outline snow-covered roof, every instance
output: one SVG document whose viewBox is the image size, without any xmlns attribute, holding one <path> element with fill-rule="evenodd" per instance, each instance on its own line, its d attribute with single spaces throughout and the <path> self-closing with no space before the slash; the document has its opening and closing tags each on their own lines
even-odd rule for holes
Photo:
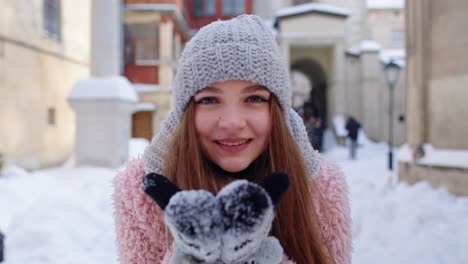
<svg viewBox="0 0 468 264">
<path fill-rule="evenodd" d="M 406 66 L 406 53 L 404 49 L 381 49 L 380 44 L 373 41 L 366 40 L 361 42 L 359 46 L 352 47 L 346 50 L 346 54 L 352 56 L 356 56 L 356 57 L 360 56 L 362 52 L 379 52 L 379 60 L 384 64 L 388 64 L 391 60 L 402 68 Z"/>
<path fill-rule="evenodd" d="M 111 76 L 113 77 L 94 78 L 86 79 L 77 81 L 73 87 L 71 92 L 68 98 L 70 100 L 105 100 L 116 99 L 125 101 L 136 102 L 138 101 L 137 95 L 134 88 L 130 82 L 124 77 L 120 76 Z"/>
<path fill-rule="evenodd" d="M 405 67 L 406 63 L 406 53 L 404 49 L 382 49 L 379 54 L 379 58 L 382 63 L 386 64 L 390 62 L 392 59 L 394 63 L 395 63 L 401 67 Z"/>
<path fill-rule="evenodd" d="M 347 55 L 356 56 L 356 57 L 360 56 L 361 52 L 360 48 L 356 47 L 351 47 L 353 48 L 348 48 L 346 51 L 346 53 Z"/>
<path fill-rule="evenodd" d="M 434 148 L 431 144 L 423 144 L 424 156 L 420 159 L 416 161 L 416 164 L 439 167 L 456 168 L 468 169 L 468 150 L 460 150 L 438 149 Z M 404 145 L 399 149 L 398 156 L 398 160 L 405 162 L 411 162 L 413 161 L 411 149 L 408 145 Z"/>
<path fill-rule="evenodd" d="M 362 40 L 359 47 L 361 52 L 377 52 L 381 50 L 381 48 L 380 44 L 374 41 L 370 40 Z"/>
<path fill-rule="evenodd" d="M 319 13 L 344 17 L 348 17 L 352 13 L 350 9 L 330 5 L 319 3 L 309 3 L 305 4 L 289 7 L 280 9 L 275 13 L 276 18 L 288 17 L 302 14 L 314 12 Z"/>
<path fill-rule="evenodd" d="M 146 111 L 144 112 L 149 111 L 151 112 L 156 110 L 156 106 L 154 104 L 150 103 L 139 103 L 136 107 L 135 112 Z"/>
<path fill-rule="evenodd" d="M 367 8 L 370 9 L 403 9 L 405 5 L 405 0 L 367 0 Z"/>
</svg>

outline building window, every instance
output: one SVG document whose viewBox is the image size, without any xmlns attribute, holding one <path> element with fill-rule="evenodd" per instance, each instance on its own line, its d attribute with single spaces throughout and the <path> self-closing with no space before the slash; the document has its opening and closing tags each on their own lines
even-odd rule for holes
<svg viewBox="0 0 468 264">
<path fill-rule="evenodd" d="M 223 14 L 223 16 L 233 16 L 245 13 L 245 0 L 223 0 L 222 10 Z"/>
<path fill-rule="evenodd" d="M 124 26 L 124 53 L 125 65 L 129 64 L 148 65 L 153 65 L 157 63 L 158 57 L 158 39 L 159 25 L 156 23 L 147 23 L 145 24 L 128 24 Z"/>
<path fill-rule="evenodd" d="M 399 45 L 403 43 L 403 34 L 402 30 L 398 29 L 393 29 L 391 33 L 393 35 L 391 36 L 392 42 L 393 44 L 397 44 Z"/>
<path fill-rule="evenodd" d="M 194 0 L 193 5 L 194 3 L 194 12 L 195 16 L 199 17 L 210 16 L 215 16 L 216 12 L 216 0 Z"/>
<path fill-rule="evenodd" d="M 47 113 L 47 122 L 49 126 L 55 126 L 56 123 L 55 108 L 48 108 Z"/>
<path fill-rule="evenodd" d="M 43 29 L 46 34 L 51 37 L 56 39 L 60 39 L 61 35 L 61 16 L 60 0 L 43 0 Z"/>
</svg>

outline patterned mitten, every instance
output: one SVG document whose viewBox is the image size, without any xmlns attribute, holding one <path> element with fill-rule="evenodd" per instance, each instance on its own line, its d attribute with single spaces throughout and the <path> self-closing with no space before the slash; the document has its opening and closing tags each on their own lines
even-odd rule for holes
<svg viewBox="0 0 468 264">
<path fill-rule="evenodd" d="M 275 173 L 266 178 L 263 184 L 259 185 L 243 180 L 234 181 L 226 186 L 214 197 L 210 192 L 199 190 L 182 191 L 165 177 L 157 174 L 151 173 L 144 177 L 142 184 L 144 190 L 164 211 L 165 221 L 174 238 L 173 255 L 170 263 L 185 264 L 203 263 L 244 264 L 275 264 L 280 263 L 284 251 L 276 238 L 268 236 L 274 216 L 274 207 L 289 185 L 289 179 L 287 175 L 282 173 Z"/>
<path fill-rule="evenodd" d="M 142 182 L 142 186 L 144 190 L 161 208 L 164 212 L 165 222 L 169 229 L 174 239 L 173 250 L 173 255 L 171 259 L 171 263 L 183 264 L 204 263 L 217 263 L 221 253 L 221 234 L 223 227 L 221 220 L 220 209 L 218 201 L 209 191 L 199 190 L 182 191 L 165 177 L 154 173 L 145 176 Z"/>
<path fill-rule="evenodd" d="M 223 246 L 221 254 L 222 263 L 235 264 L 239 263 L 272 264 L 280 263 L 283 255 L 283 250 L 278 240 L 274 237 L 268 236 L 274 217 L 274 208 L 281 196 L 289 186 L 289 179 L 287 175 L 283 173 L 274 173 L 265 179 L 265 181 L 260 185 L 243 180 L 237 180 L 226 186 L 218 193 L 217 198 L 221 204 L 222 216 L 225 230 L 222 236 L 222 242 Z"/>
</svg>

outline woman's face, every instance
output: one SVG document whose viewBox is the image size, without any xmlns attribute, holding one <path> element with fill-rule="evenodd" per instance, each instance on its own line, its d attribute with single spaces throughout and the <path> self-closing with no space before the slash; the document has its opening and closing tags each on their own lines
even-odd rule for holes
<svg viewBox="0 0 468 264">
<path fill-rule="evenodd" d="M 197 135 L 200 141 L 202 151 L 205 156 L 224 170 L 230 172 L 238 172 L 247 168 L 264 150 L 267 144 L 267 139 L 271 130 L 270 103 L 271 94 L 266 88 L 247 81 L 230 80 L 223 82 L 216 82 L 197 93 L 194 97 L 196 105 L 195 109 L 195 123 Z"/>
</svg>

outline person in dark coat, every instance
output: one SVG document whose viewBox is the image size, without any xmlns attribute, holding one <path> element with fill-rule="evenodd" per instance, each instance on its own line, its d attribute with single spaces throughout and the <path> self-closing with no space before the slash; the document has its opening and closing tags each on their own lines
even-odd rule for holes
<svg viewBox="0 0 468 264">
<path fill-rule="evenodd" d="M 353 117 L 349 117 L 346 123 L 346 127 L 345 127 L 348 132 L 348 136 L 350 140 L 349 146 L 350 152 L 350 156 L 351 160 L 356 158 L 356 154 L 358 143 L 357 144 L 359 130 L 361 126 L 359 122 L 355 119 Z"/>
<path fill-rule="evenodd" d="M 303 116 L 304 124 L 306 128 L 309 140 L 315 150 L 322 151 L 323 133 L 323 123 L 319 111 L 311 101 L 305 101 L 303 108 Z"/>
</svg>

